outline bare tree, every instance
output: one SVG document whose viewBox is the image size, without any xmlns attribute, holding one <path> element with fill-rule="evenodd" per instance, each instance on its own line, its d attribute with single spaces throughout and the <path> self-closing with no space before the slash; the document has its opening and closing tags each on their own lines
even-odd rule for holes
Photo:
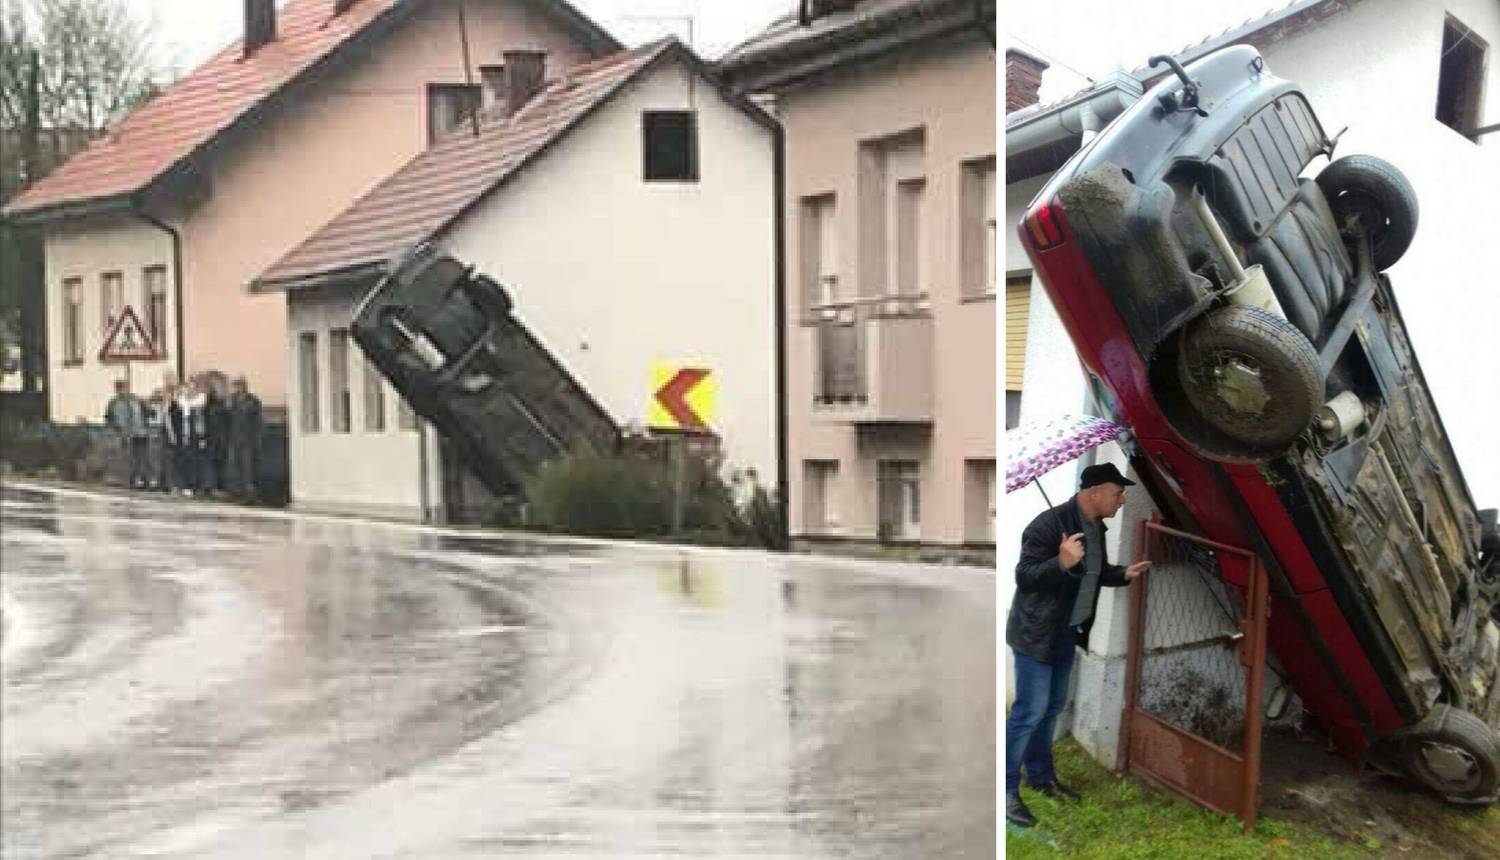
<svg viewBox="0 0 1500 860">
<path fill-rule="evenodd" d="M 93 137 L 121 120 L 128 111 L 157 91 L 151 62 L 148 25 L 130 11 L 126 0 L 0 0 L 0 204 L 36 181 Z M 8 342 L 19 332 L 25 391 L 37 392 L 44 365 L 42 258 L 40 237 L 34 231 L 22 233 L 0 217 L 0 367 L 11 361 Z"/>
<path fill-rule="evenodd" d="M 4 10 L 0 15 L 0 127 L 22 128 L 28 53 L 35 51 L 41 72 L 38 83 L 41 126 L 51 129 L 83 129 L 97 134 L 120 120 L 132 107 L 157 92 L 148 25 L 130 10 L 126 0 L 0 0 Z"/>
</svg>

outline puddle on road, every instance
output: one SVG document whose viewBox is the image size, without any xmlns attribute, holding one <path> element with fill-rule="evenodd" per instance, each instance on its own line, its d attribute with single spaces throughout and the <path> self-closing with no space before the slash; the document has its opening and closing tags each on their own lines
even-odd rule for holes
<svg viewBox="0 0 1500 860">
<path fill-rule="evenodd" d="M 991 579 L 921 568 L 905 573 L 779 556 L 462 538 L 328 521 L 133 516 L 116 520 L 96 504 L 58 504 L 57 535 L 83 544 L 64 553 L 73 584 L 57 589 L 59 550 L 36 541 L 6 542 L 5 586 L 34 618 L 72 627 L 76 654 L 114 636 L 114 669 L 138 672 L 144 692 L 126 720 L 62 750 L 22 750 L 3 770 L 7 857 L 186 855 L 262 858 L 292 844 L 307 857 L 480 856 L 491 850 L 710 857 L 756 855 L 877 858 L 983 855 L 994 847 L 994 597 Z M 6 679 L 7 706 L 42 702 L 46 678 L 77 694 L 99 678 L 43 665 L 25 684 Z M 165 663 L 152 653 L 225 654 L 226 641 L 256 644 L 238 664 Z M 217 594 L 253 607 L 254 633 L 205 610 Z M 214 545 L 199 550 L 180 536 L 199 527 Z M 153 593 L 165 582 L 185 593 L 175 604 Z M 58 774 L 68 774 L 76 790 L 55 790 Z M 120 557 L 103 563 L 101 539 Z"/>
</svg>

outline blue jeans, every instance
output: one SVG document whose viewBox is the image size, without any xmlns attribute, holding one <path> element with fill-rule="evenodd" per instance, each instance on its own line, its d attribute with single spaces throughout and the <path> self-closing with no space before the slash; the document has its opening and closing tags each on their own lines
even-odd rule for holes
<svg viewBox="0 0 1500 860">
<path fill-rule="evenodd" d="M 1053 660 L 1049 665 L 1015 652 L 1015 698 L 1006 725 L 1006 795 L 1012 796 L 1018 793 L 1023 766 L 1030 786 L 1047 785 L 1057 781 L 1053 766 L 1052 745 L 1056 719 L 1065 708 L 1077 637 L 1074 628 L 1064 628 L 1053 642 Z"/>
</svg>

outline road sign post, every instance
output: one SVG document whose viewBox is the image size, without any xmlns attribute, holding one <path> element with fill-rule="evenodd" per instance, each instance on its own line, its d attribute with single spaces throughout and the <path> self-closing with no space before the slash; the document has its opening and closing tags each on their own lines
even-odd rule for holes
<svg viewBox="0 0 1500 860">
<path fill-rule="evenodd" d="M 666 438 L 669 464 L 672 471 L 672 526 L 674 533 L 681 533 L 684 524 L 689 450 L 693 438 L 714 435 L 710 426 L 716 406 L 717 381 L 709 369 L 660 363 L 655 366 L 652 375 L 652 394 L 648 407 L 648 428 Z"/>
</svg>

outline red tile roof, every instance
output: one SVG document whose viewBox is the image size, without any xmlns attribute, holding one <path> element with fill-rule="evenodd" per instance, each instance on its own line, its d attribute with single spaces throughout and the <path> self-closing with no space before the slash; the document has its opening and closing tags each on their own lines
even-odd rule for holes
<svg viewBox="0 0 1500 860">
<path fill-rule="evenodd" d="M 132 112 L 120 125 L 17 197 L 5 208 L 8 215 L 32 213 L 58 205 L 98 201 L 138 192 L 255 110 L 269 98 L 377 24 L 411 13 L 426 0 L 358 0 L 343 14 L 334 15 L 335 0 L 289 0 L 277 13 L 277 38 L 244 58 L 241 40 L 225 48 L 149 102 Z M 597 48 L 618 50 L 618 42 L 562 0 L 551 0 L 537 4 Z"/>
<path fill-rule="evenodd" d="M 491 115 L 484 118 L 477 137 L 466 123 L 406 164 L 259 276 L 251 289 L 277 289 L 326 275 L 385 263 L 411 247 L 434 236 L 505 179 L 560 138 L 641 71 L 672 50 L 687 53 L 676 40 L 666 39 L 571 69 L 565 78 L 551 83 L 512 116 Z"/>
<path fill-rule="evenodd" d="M 378 17 L 405 0 L 360 0 L 342 15 L 333 16 L 334 0 L 291 0 L 278 11 L 277 38 L 243 59 L 241 41 L 236 41 L 130 115 L 111 133 L 101 138 L 13 200 L 6 213 L 17 214 L 62 203 L 85 201 L 132 193 L 140 189 L 230 125 L 235 120 L 331 52 Z"/>
</svg>

